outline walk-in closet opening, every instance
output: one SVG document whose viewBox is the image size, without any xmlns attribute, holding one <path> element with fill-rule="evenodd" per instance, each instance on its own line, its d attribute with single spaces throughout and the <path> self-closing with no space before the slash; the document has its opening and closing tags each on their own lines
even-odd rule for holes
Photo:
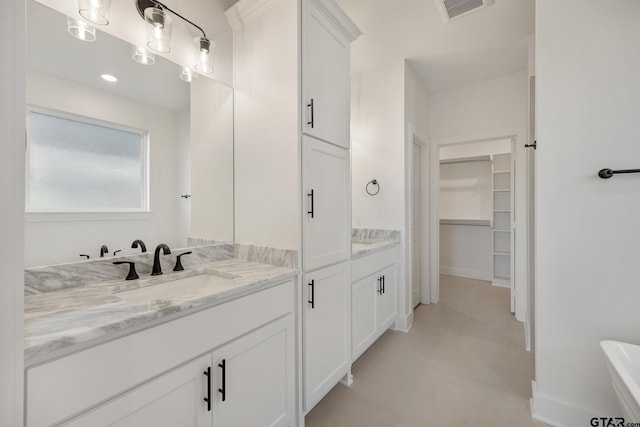
<svg viewBox="0 0 640 427">
<path fill-rule="evenodd" d="M 514 262 L 513 250 L 514 246 L 514 177 L 513 140 L 507 138 L 496 140 L 446 145 L 439 148 L 439 192 L 438 196 L 439 232 L 439 274 L 488 282 L 492 285 L 510 289 L 510 311 L 516 310 L 513 290 Z"/>
</svg>

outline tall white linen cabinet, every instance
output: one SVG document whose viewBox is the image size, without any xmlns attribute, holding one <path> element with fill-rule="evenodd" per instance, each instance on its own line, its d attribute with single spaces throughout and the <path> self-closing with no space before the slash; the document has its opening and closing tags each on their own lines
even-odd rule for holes
<svg viewBox="0 0 640 427">
<path fill-rule="evenodd" d="M 298 338 L 301 344 L 297 363 L 300 417 L 306 414 L 340 381 L 349 385 L 351 380 L 351 207 L 350 162 L 350 45 L 361 33 L 334 0 L 241 0 L 226 12 L 234 34 L 234 110 L 236 242 L 300 250 L 302 273 L 298 289 Z"/>
</svg>

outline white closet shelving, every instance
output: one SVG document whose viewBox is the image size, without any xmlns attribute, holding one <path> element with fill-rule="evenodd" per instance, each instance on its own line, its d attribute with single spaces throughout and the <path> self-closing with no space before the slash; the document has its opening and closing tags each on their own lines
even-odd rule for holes
<svg viewBox="0 0 640 427">
<path fill-rule="evenodd" d="M 513 179 L 511 153 L 494 155 L 492 159 L 493 216 L 492 241 L 493 275 L 493 284 L 497 286 L 511 287 L 512 273 L 512 214 L 513 202 L 512 197 Z"/>
</svg>

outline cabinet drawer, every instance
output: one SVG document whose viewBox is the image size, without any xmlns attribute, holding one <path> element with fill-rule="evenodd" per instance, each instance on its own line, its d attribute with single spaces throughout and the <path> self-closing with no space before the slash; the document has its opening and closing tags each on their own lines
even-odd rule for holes
<svg viewBox="0 0 640 427">
<path fill-rule="evenodd" d="M 43 426 L 55 423 L 103 402 L 206 352 L 273 320 L 293 312 L 295 298 L 293 282 L 288 282 L 265 290 L 114 340 L 29 369 L 26 374 L 26 426 Z"/>
</svg>

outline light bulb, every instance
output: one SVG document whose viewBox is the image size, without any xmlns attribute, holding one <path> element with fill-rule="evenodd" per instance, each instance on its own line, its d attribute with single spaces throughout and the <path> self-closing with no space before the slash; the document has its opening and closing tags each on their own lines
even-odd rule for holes
<svg viewBox="0 0 640 427">
<path fill-rule="evenodd" d="M 197 51 L 197 62 L 195 68 L 199 73 L 209 74 L 213 73 L 213 59 L 215 46 L 215 42 L 213 42 L 207 38 L 203 37 L 199 37 L 194 40 L 196 45 Z"/>
<path fill-rule="evenodd" d="M 144 10 L 145 21 L 147 22 L 147 46 L 153 51 L 161 53 L 166 53 L 170 52 L 170 47 L 171 33 L 172 29 L 171 24 L 172 20 L 170 15 L 164 10 L 158 7 L 150 7 Z"/>
</svg>

